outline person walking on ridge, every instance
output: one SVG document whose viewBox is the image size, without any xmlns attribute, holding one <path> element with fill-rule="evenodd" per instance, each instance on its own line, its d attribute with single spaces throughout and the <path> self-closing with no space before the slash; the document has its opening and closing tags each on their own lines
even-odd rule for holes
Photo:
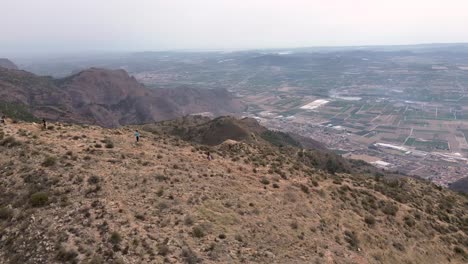
<svg viewBox="0 0 468 264">
<path fill-rule="evenodd" d="M 43 117 L 42 122 L 44 131 L 46 128 L 47 130 L 47 124 L 45 119 Z"/>
<path fill-rule="evenodd" d="M 137 144 L 139 142 L 140 134 L 138 130 L 135 130 L 135 133 L 134 133 L 136 140 Z"/>
</svg>

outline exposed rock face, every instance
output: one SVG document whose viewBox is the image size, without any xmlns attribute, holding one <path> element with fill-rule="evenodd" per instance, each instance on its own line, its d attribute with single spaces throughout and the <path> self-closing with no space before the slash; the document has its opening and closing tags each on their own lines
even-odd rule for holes
<svg viewBox="0 0 468 264">
<path fill-rule="evenodd" d="M 17 70 L 18 68 L 13 62 L 8 59 L 4 58 L 0 58 L 0 67 L 2 67 L 8 69 L 13 69 Z"/>
<path fill-rule="evenodd" d="M 170 89 L 151 89 L 147 88 L 128 75 L 124 70 L 109 70 L 92 68 L 66 78 L 57 80 L 47 77 L 42 77 L 23 71 L 1 68 L 0 73 L 0 95 L 3 101 L 12 102 L 27 106 L 33 114 L 39 118 L 44 117 L 51 120 L 97 124 L 108 127 L 115 127 L 120 125 L 145 123 L 174 118 L 184 115 L 201 112 L 211 112 L 216 115 L 239 112 L 243 110 L 243 104 L 226 90 L 197 89 L 185 87 Z"/>
</svg>

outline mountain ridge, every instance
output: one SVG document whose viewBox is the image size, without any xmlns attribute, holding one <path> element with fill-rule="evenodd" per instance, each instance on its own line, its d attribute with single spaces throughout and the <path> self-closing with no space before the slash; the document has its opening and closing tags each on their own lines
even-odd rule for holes
<svg viewBox="0 0 468 264">
<path fill-rule="evenodd" d="M 226 90 L 218 89 L 200 89 L 185 87 L 170 89 L 155 88 L 151 89 L 137 82 L 135 78 L 130 76 L 123 70 L 110 70 L 95 68 L 91 68 L 62 79 L 54 79 L 50 77 L 41 77 L 24 71 L 0 68 L 0 89 L 1 101 L 13 104 L 18 104 L 23 108 L 27 108 L 33 116 L 50 120 L 80 123 L 96 124 L 108 127 L 115 127 L 122 125 L 154 122 L 194 113 L 207 112 L 217 115 L 240 112 L 245 108 L 241 102 Z"/>
</svg>

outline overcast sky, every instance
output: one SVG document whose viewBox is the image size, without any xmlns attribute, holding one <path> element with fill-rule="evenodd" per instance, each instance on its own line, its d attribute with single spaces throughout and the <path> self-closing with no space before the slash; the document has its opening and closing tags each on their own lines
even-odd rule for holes
<svg viewBox="0 0 468 264">
<path fill-rule="evenodd" d="M 3 53 L 45 53 L 99 51 L 173 50 L 178 49 L 238 49 L 290 47 L 434 43 L 468 42 L 468 0 L 78 0 L 0 0 L 0 58 Z"/>
</svg>

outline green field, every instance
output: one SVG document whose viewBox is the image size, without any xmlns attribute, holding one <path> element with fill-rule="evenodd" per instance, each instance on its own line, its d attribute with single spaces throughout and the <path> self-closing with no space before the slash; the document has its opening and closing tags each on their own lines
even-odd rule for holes
<svg viewBox="0 0 468 264">
<path fill-rule="evenodd" d="M 432 150 L 436 149 L 441 150 L 449 150 L 448 141 L 436 140 L 422 141 L 415 138 L 409 138 L 404 145 L 416 147 L 417 149 L 426 150 Z"/>
</svg>

